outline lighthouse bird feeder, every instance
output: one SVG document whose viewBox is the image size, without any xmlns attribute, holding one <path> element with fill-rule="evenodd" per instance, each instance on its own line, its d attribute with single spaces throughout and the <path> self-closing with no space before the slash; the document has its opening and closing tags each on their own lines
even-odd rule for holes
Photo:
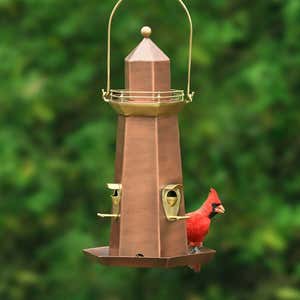
<svg viewBox="0 0 300 300">
<path fill-rule="evenodd" d="M 150 39 L 151 31 L 150 27 L 143 27 L 141 31 L 143 38 L 136 48 L 125 58 L 125 90 L 110 89 L 110 38 L 112 18 L 123 0 L 119 0 L 112 11 L 109 21 L 108 32 L 107 87 L 103 94 L 103 99 L 116 111 L 118 118 L 116 145 L 115 176 L 115 182 L 106 185 L 111 190 L 112 206 L 111 213 L 103 212 L 98 213 L 98 217 L 111 219 L 111 232 L 109 246 L 85 249 L 84 253 L 103 265 L 137 267 L 173 267 L 207 263 L 214 257 L 215 251 L 207 248 L 201 248 L 201 252 L 192 254 L 188 251 L 186 227 L 186 219 L 184 201 L 184 193 L 178 121 L 178 114 L 186 104 L 192 102 L 193 93 L 190 92 L 190 87 L 192 40 L 192 21 L 188 10 L 183 1 L 179 0 L 188 18 L 190 26 L 187 92 L 171 89 L 170 58 Z"/>
</svg>

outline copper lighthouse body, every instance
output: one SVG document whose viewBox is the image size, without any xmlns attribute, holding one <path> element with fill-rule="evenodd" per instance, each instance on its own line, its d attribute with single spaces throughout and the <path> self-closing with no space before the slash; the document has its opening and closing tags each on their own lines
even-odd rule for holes
<svg viewBox="0 0 300 300">
<path fill-rule="evenodd" d="M 138 45 L 125 59 L 125 90 L 110 90 L 104 93 L 104 98 L 114 109 L 118 115 L 118 120 L 116 144 L 115 181 L 107 185 L 112 193 L 112 213 L 98 213 L 100 217 L 111 219 L 111 233 L 109 246 L 85 249 L 84 252 L 102 264 L 141 267 L 169 267 L 189 265 L 195 263 L 207 263 L 213 256 L 216 251 L 205 248 L 199 253 L 190 254 L 187 247 L 186 224 L 183 183 L 178 118 L 178 113 L 186 103 L 183 91 L 171 90 L 170 58 L 150 39 L 151 31 L 150 27 L 143 27 L 142 31 L 143 39 Z"/>
<path fill-rule="evenodd" d="M 161 200 L 161 191 L 166 185 L 175 183 L 180 189 L 181 197 L 179 214 L 184 215 L 184 204 L 183 199 L 181 161 L 177 115 L 155 116 L 148 117 L 136 115 L 129 116 L 119 115 L 118 122 L 116 165 L 116 182 L 120 182 L 122 186 L 121 215 L 130 216 L 126 218 L 113 219 L 113 229 L 110 247 L 110 253 L 114 255 L 127 256 L 135 256 L 139 254 L 148 257 L 175 256 L 187 254 L 185 222 L 169 222 L 165 217 L 164 209 Z M 125 74 L 126 90 L 143 92 L 170 91 L 170 59 L 146 36 L 142 41 L 130 54 L 125 60 Z M 150 93 L 144 95 L 138 93 L 139 97 L 129 100 L 133 102 L 146 102 Z"/>
</svg>

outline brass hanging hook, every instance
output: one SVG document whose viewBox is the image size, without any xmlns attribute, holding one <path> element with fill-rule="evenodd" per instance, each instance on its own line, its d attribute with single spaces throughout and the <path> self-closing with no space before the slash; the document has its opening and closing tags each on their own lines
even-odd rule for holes
<svg viewBox="0 0 300 300">
<path fill-rule="evenodd" d="M 117 10 L 123 1 L 124 0 L 118 0 L 118 1 L 113 8 L 112 12 L 111 12 L 108 24 L 108 28 L 107 49 L 107 81 L 106 92 L 103 88 L 102 91 L 102 97 L 104 101 L 109 102 L 110 91 L 111 69 L 111 31 L 112 21 L 115 14 Z M 191 92 L 190 85 L 191 87 L 191 75 L 192 55 L 193 33 L 193 25 L 191 16 L 189 11 L 185 4 L 182 0 L 178 0 L 178 1 L 184 10 L 187 16 L 189 23 L 190 30 L 189 35 L 189 43 L 188 60 L 188 64 L 187 87 L 187 93 L 186 98 L 187 96 L 186 102 L 192 102 L 193 97 L 195 92 Z"/>
</svg>

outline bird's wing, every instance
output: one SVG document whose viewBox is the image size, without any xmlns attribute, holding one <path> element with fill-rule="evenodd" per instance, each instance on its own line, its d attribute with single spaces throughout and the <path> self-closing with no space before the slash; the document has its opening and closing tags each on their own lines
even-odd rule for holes
<svg viewBox="0 0 300 300">
<path fill-rule="evenodd" d="M 187 235 L 189 244 L 198 244 L 202 243 L 209 230 L 210 224 L 210 220 L 208 217 L 204 217 L 199 214 L 192 214 L 190 218 L 188 219 L 187 220 Z"/>
</svg>

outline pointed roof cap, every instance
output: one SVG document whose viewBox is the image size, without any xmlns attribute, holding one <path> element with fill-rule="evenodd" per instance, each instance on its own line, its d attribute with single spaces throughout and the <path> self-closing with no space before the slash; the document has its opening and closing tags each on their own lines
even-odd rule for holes
<svg viewBox="0 0 300 300">
<path fill-rule="evenodd" d="M 152 62 L 153 61 L 169 61 L 169 57 L 148 37 L 151 35 L 151 28 L 147 27 L 143 27 L 141 31 L 141 32 L 144 37 L 144 38 L 140 43 L 140 44 L 124 59 L 129 62 L 138 61 Z"/>
</svg>

